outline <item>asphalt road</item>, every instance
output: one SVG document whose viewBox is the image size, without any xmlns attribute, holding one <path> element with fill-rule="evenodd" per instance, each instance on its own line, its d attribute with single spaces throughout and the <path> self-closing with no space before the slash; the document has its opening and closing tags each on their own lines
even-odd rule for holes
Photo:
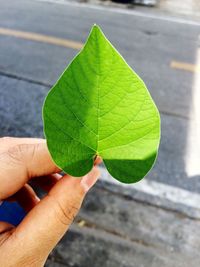
<svg viewBox="0 0 200 267">
<path fill-rule="evenodd" d="M 135 14 L 94 9 L 70 5 L 63 5 L 37 1 L 25 0 L 0 0 L 0 28 L 51 36 L 81 43 L 85 41 L 91 27 L 94 23 L 99 24 L 108 38 L 119 51 L 130 65 L 144 80 L 161 113 L 162 121 L 162 138 L 158 160 L 152 172 L 148 175 L 149 179 L 183 188 L 196 192 L 200 192 L 200 172 L 193 176 L 187 173 L 188 147 L 191 138 L 190 133 L 194 92 L 194 82 L 199 72 L 195 67 L 197 59 L 198 40 L 200 32 L 200 24 L 171 21 L 164 19 Z M 6 35 L 0 32 L 0 136 L 8 135 L 17 136 L 43 136 L 41 115 L 42 103 L 50 85 L 53 85 L 65 67 L 72 59 L 78 51 L 73 45 L 67 47 L 57 44 L 50 44 L 48 40 L 42 42 L 38 40 L 34 42 L 31 38 L 17 37 L 12 33 Z"/>
</svg>

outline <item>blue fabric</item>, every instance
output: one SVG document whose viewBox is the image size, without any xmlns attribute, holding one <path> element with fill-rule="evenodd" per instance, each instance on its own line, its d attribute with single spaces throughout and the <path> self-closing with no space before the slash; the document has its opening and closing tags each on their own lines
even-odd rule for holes
<svg viewBox="0 0 200 267">
<path fill-rule="evenodd" d="M 10 202 L 4 201 L 0 206 L 0 221 L 2 221 L 7 222 L 16 226 L 21 222 L 24 217 L 25 217 L 26 213 L 22 207 L 16 202 Z"/>
</svg>

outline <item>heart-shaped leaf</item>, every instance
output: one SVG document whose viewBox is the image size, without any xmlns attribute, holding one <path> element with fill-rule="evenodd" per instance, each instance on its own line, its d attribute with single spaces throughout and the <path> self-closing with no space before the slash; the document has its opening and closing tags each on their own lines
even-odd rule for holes
<svg viewBox="0 0 200 267">
<path fill-rule="evenodd" d="M 146 173 L 150 170 L 156 158 L 160 139 L 160 120 L 159 113 L 144 83 L 125 61 L 106 38 L 99 27 L 94 25 L 84 47 L 65 70 L 57 82 L 50 91 L 46 97 L 43 109 L 44 129 L 48 147 L 51 155 L 56 164 L 63 170 L 73 176 L 82 176 L 91 170 L 96 156 L 100 156 L 103 160 L 110 174 L 121 182 L 128 183 L 132 183 L 137 181 L 144 177 Z"/>
</svg>

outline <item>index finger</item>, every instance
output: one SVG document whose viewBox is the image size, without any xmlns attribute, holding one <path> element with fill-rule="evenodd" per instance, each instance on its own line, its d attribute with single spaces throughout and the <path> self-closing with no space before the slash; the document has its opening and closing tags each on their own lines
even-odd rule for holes
<svg viewBox="0 0 200 267">
<path fill-rule="evenodd" d="M 8 148 L 0 153 L 0 199 L 5 199 L 17 192 L 30 178 L 40 176 L 44 176 L 53 173 L 59 172 L 60 170 L 55 164 L 52 159 L 48 150 L 45 140 L 37 139 L 31 139 L 29 143 L 27 138 L 23 140 L 17 137 L 18 141 L 15 140 L 10 141 L 12 145 L 7 144 Z"/>
</svg>

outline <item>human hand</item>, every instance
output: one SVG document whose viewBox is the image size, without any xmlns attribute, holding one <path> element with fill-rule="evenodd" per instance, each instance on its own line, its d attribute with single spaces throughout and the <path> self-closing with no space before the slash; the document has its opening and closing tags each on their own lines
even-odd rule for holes
<svg viewBox="0 0 200 267">
<path fill-rule="evenodd" d="M 0 266 L 7 267 L 9 266 L 20 267 L 26 266 L 33 267 L 43 266 L 50 252 L 68 229 L 78 211 L 87 192 L 95 183 L 99 175 L 98 167 L 93 167 L 92 171 L 87 175 L 81 178 L 77 178 L 67 175 L 61 176 L 59 168 L 54 164 L 48 151 L 45 140 L 41 139 L 17 138 L 0 138 L 0 200 L 11 199 L 17 200 L 23 208 L 27 211 L 27 215 L 17 227 L 4 222 L 0 222 Z M 45 196 L 41 201 L 28 183 L 31 178 L 49 193 Z"/>
</svg>

